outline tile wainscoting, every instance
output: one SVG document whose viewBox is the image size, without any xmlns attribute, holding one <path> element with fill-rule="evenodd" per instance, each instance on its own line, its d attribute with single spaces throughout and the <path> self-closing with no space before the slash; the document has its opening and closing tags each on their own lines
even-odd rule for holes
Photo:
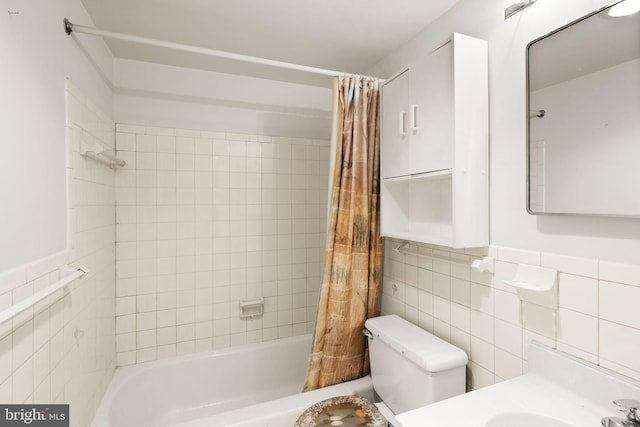
<svg viewBox="0 0 640 427">
<path fill-rule="evenodd" d="M 397 314 L 465 350 L 469 356 L 468 389 L 477 389 L 520 375 L 527 370 L 527 350 L 529 342 L 535 340 L 640 381 L 640 320 L 637 315 L 637 303 L 640 299 L 640 266 L 493 246 L 486 248 L 461 251 L 413 243 L 408 248 L 428 254 L 433 253 L 469 261 L 478 256 L 487 255 L 495 258 L 495 274 L 478 273 L 463 265 L 402 254 L 392 249 L 401 242 L 385 238 L 384 272 L 382 304 L 382 314 Z M 558 269 L 559 307 L 556 313 L 522 305 L 514 289 L 501 281 L 513 278 L 519 263 Z"/>
</svg>

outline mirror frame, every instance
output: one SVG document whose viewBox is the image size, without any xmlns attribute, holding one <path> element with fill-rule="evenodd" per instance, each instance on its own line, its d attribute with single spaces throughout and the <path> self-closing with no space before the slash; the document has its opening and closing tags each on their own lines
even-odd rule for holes
<svg viewBox="0 0 640 427">
<path fill-rule="evenodd" d="M 530 98 L 529 51 L 533 44 L 594 16 L 606 10 L 611 8 L 625 0 L 615 1 L 564 25 L 529 42 L 526 47 L 525 62 L 525 87 L 526 95 L 525 100 L 526 130 L 526 210 L 528 214 L 532 215 L 575 216 L 600 217 L 611 217 L 640 218 L 640 215 L 636 214 L 631 215 L 617 214 L 585 213 L 551 212 L 541 212 L 533 211 L 531 207 L 530 156 L 530 123 L 531 119 L 530 108 Z"/>
</svg>

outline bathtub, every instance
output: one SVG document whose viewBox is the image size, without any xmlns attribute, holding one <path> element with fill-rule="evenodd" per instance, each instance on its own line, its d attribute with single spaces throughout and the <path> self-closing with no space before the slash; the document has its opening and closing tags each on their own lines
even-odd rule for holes
<svg viewBox="0 0 640 427">
<path fill-rule="evenodd" d="M 298 415 L 308 407 L 321 400 L 338 395 L 352 394 L 373 399 L 373 389 L 369 377 L 306 393 L 300 393 L 305 375 L 311 343 L 311 335 L 295 337 L 142 364 L 117 369 L 93 420 L 92 427 L 216 427 L 276 427 L 293 425 Z"/>
</svg>

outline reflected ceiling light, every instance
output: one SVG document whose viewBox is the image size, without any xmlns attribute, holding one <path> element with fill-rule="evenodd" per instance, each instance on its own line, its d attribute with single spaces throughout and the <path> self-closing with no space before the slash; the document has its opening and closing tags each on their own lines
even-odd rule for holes
<svg viewBox="0 0 640 427">
<path fill-rule="evenodd" d="M 538 0 L 524 0 L 513 3 L 512 1 L 508 1 L 510 5 L 504 10 L 505 16 L 505 20 L 521 11 L 530 6 Z"/>
<path fill-rule="evenodd" d="M 609 9 L 608 14 L 611 17 L 620 17 L 630 15 L 636 13 L 640 11 L 640 0 L 625 0 L 616 4 Z"/>
</svg>

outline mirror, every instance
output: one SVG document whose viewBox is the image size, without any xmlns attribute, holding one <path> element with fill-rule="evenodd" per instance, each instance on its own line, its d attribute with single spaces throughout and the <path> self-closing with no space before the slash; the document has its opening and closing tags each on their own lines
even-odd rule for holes
<svg viewBox="0 0 640 427">
<path fill-rule="evenodd" d="M 640 12 L 627 16 L 613 17 L 611 12 L 615 6 L 637 2 L 637 0 L 625 0 L 595 12 L 530 43 L 527 48 L 527 95 L 528 111 L 527 168 L 528 176 L 527 209 L 531 214 L 577 214 L 640 217 Z"/>
</svg>

